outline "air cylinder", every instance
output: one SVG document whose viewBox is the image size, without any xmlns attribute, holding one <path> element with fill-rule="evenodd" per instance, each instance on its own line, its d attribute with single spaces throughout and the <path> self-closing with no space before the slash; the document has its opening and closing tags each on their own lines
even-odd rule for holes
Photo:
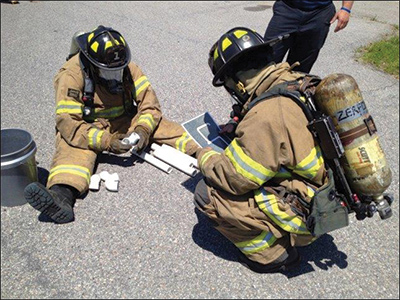
<svg viewBox="0 0 400 300">
<path fill-rule="evenodd" d="M 383 194 L 390 184 L 392 179 L 392 175 L 380 143 L 375 124 L 362 97 L 361 92 L 354 78 L 349 75 L 343 74 L 331 74 L 322 80 L 315 90 L 315 103 L 318 109 L 327 115 L 331 116 L 342 143 L 345 151 L 344 155 L 341 159 L 341 163 L 350 186 L 355 193 L 362 196 L 370 196 L 379 205 L 384 199 Z"/>
</svg>

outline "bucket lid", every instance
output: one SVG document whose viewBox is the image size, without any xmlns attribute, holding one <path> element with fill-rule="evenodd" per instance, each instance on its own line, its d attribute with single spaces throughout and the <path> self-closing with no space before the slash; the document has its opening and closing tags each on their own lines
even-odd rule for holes
<svg viewBox="0 0 400 300">
<path fill-rule="evenodd" d="M 29 156 L 31 152 L 36 150 L 36 145 L 30 133 L 22 129 L 12 128 L 8 128 L 6 129 L 1 129 L 1 166 L 6 165 L 12 164 L 16 161 L 21 161 L 25 159 Z"/>
</svg>

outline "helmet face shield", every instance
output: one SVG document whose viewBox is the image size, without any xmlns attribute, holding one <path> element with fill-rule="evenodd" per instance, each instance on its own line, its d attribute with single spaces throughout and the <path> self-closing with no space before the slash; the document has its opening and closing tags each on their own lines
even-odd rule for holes
<svg viewBox="0 0 400 300">
<path fill-rule="evenodd" d="M 123 74 L 124 70 L 122 69 L 117 70 L 107 69 L 98 69 L 97 75 L 99 84 L 105 87 L 110 93 L 115 94 L 119 94 L 123 92 Z"/>
</svg>

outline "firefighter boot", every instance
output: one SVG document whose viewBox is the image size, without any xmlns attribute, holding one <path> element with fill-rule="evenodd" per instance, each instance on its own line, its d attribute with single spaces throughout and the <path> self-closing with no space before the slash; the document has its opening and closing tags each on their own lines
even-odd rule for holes
<svg viewBox="0 0 400 300">
<path fill-rule="evenodd" d="M 28 203 L 34 208 L 38 210 L 50 218 L 57 223 L 67 223 L 74 220 L 74 216 L 73 207 L 78 193 L 79 192 L 72 187 L 65 185 L 55 185 L 48 189 L 37 181 L 27 186 L 24 191 L 25 197 Z"/>
<path fill-rule="evenodd" d="M 297 251 L 295 247 L 290 247 L 279 257 L 274 261 L 266 265 L 258 263 L 248 258 L 239 250 L 239 262 L 243 265 L 255 272 L 260 273 L 268 273 L 283 272 L 291 269 L 297 266 L 301 262 L 301 258 Z"/>
</svg>

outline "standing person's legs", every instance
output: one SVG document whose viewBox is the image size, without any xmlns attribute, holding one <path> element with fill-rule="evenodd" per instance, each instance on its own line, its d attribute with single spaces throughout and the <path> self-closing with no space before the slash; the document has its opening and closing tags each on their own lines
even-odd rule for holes
<svg viewBox="0 0 400 300">
<path fill-rule="evenodd" d="M 293 42 L 293 45 L 289 51 L 287 62 L 291 64 L 300 61 L 300 65 L 293 70 L 309 73 L 315 62 L 318 56 L 320 51 L 324 44 L 328 35 L 330 26 L 330 21 L 335 13 L 335 6 L 332 4 L 326 7 L 310 12 L 304 12 L 304 18 L 301 26 Z"/>
<path fill-rule="evenodd" d="M 300 25 L 301 19 L 303 14 L 299 9 L 293 8 L 289 6 L 282 1 L 275 1 L 273 8 L 273 16 L 270 21 L 264 35 L 264 40 L 267 41 L 271 40 L 279 36 L 290 33 L 289 37 L 278 43 L 273 46 L 274 52 L 274 63 L 281 63 L 288 50 L 292 48 L 295 40 L 296 33 Z"/>
</svg>

